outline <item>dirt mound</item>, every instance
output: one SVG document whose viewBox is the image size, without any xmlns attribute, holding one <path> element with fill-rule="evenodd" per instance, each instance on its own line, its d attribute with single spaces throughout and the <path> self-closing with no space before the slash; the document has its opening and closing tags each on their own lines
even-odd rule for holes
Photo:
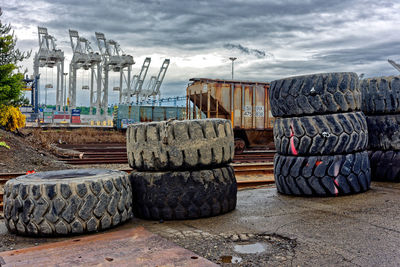
<svg viewBox="0 0 400 267">
<path fill-rule="evenodd" d="M 40 144 L 42 146 L 47 146 L 51 144 L 75 144 L 98 143 L 125 143 L 126 139 L 125 132 L 107 129 L 82 128 L 72 129 L 47 129 L 47 130 L 39 128 L 26 128 L 21 130 L 25 135 L 30 135 L 29 139 L 36 143 Z"/>
<path fill-rule="evenodd" d="M 4 141 L 9 148 L 0 145 L 0 173 L 20 172 L 35 171 L 41 171 L 63 169 L 69 169 L 71 167 L 59 161 L 56 157 L 40 147 L 40 145 L 32 140 L 32 136 L 26 137 L 22 137 L 0 129 L 0 142 Z"/>
</svg>

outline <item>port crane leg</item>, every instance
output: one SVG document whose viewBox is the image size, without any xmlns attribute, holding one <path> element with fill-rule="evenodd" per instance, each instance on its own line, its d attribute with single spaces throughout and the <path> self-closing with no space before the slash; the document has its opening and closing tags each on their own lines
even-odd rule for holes
<svg viewBox="0 0 400 267">
<path fill-rule="evenodd" d="M 94 66 L 91 66 L 91 74 L 90 91 L 90 101 L 89 114 L 91 115 L 93 114 L 94 94 L 94 75 L 95 73 Z"/>
<path fill-rule="evenodd" d="M 101 103 L 102 87 L 101 89 L 102 83 L 102 68 L 100 64 L 101 63 L 97 64 L 97 82 L 96 87 L 97 85 L 96 95 L 97 93 L 96 102 L 96 117 L 98 117 L 99 119 L 101 112 Z"/>
<path fill-rule="evenodd" d="M 60 111 L 61 107 L 60 102 L 60 96 L 61 98 L 60 91 L 60 81 L 59 77 L 60 69 L 60 64 L 57 64 L 57 75 L 56 84 L 57 82 L 56 91 L 56 110 L 59 111 Z"/>
<path fill-rule="evenodd" d="M 58 76 L 61 81 L 60 82 L 60 97 L 59 101 L 60 105 L 60 111 L 64 110 L 63 109 L 64 90 L 64 61 L 62 61 L 61 65 L 61 69 Z"/>
<path fill-rule="evenodd" d="M 123 99 L 123 86 L 122 88 L 123 82 L 123 70 L 121 67 L 119 75 L 120 76 L 119 81 L 120 82 L 119 85 L 119 103 L 122 103 Z"/>
<path fill-rule="evenodd" d="M 130 78 L 131 80 L 131 75 L 132 65 L 130 65 L 128 66 L 127 83 L 127 91 L 126 102 L 128 105 L 131 101 L 131 83 Z"/>
<path fill-rule="evenodd" d="M 108 66 L 105 70 L 104 75 L 104 84 L 103 93 L 102 104 L 101 104 L 103 111 L 103 116 L 104 118 L 107 114 L 108 100 L 108 89 L 109 77 L 109 73 Z"/>
</svg>

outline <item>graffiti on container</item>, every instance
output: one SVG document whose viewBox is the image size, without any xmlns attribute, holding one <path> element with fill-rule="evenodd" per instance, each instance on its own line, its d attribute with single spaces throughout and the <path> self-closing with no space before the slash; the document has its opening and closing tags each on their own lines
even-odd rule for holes
<svg viewBox="0 0 400 267">
<path fill-rule="evenodd" d="M 130 119 L 121 119 L 121 120 L 120 124 L 121 122 L 120 128 L 125 129 L 130 125 L 135 123 L 135 121 Z"/>
<path fill-rule="evenodd" d="M 256 106 L 255 116 L 258 117 L 264 117 L 264 106 Z"/>
<path fill-rule="evenodd" d="M 247 104 L 244 108 L 243 116 L 246 117 L 252 117 L 252 106 L 248 105 Z"/>
</svg>

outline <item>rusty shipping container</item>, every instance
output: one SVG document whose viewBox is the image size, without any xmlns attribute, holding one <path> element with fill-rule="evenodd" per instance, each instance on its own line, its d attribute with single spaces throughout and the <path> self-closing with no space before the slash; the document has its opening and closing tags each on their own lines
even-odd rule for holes
<svg viewBox="0 0 400 267">
<path fill-rule="evenodd" d="M 266 149 L 273 149 L 273 137 L 272 130 L 274 119 L 270 111 L 268 93 L 269 83 L 263 82 L 224 80 L 201 78 L 192 78 L 187 88 L 186 119 L 201 118 L 220 118 L 231 119 L 234 130 L 236 150 L 240 153 L 243 146 L 250 147 L 262 147 Z"/>
</svg>

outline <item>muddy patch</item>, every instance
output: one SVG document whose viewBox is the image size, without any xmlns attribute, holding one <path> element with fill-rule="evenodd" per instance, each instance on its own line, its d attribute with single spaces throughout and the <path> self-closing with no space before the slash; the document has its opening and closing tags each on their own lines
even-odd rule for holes
<svg viewBox="0 0 400 267">
<path fill-rule="evenodd" d="M 266 233 L 228 233 L 214 234 L 196 229 L 194 230 L 178 230 L 169 228 L 161 230 L 159 227 L 158 229 L 150 229 L 167 239 L 208 259 L 223 266 L 251 266 L 290 265 L 291 262 L 295 255 L 296 240 L 274 234 Z"/>
</svg>

